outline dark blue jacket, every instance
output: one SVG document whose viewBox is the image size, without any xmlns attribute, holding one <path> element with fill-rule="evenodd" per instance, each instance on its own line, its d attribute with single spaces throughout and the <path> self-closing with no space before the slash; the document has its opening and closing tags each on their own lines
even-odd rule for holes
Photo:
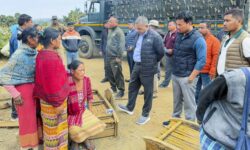
<svg viewBox="0 0 250 150">
<path fill-rule="evenodd" d="M 21 41 L 18 40 L 18 36 L 21 35 L 22 31 L 20 28 L 15 28 L 17 29 L 13 30 L 11 37 L 9 41 L 10 51 L 10 58 L 11 56 L 17 49 L 19 45 L 18 43 Z"/>
<path fill-rule="evenodd" d="M 100 47 L 100 51 L 105 55 L 106 51 L 107 41 L 108 33 L 108 29 L 105 28 L 102 32 L 101 35 Z"/>
<path fill-rule="evenodd" d="M 191 74 L 194 69 L 199 70 L 201 70 L 204 66 L 206 62 L 206 43 L 203 37 L 202 36 L 197 30 L 194 29 L 186 35 L 179 33 L 177 35 L 174 47 L 173 56 L 173 74 L 179 77 L 187 77 Z"/>
<path fill-rule="evenodd" d="M 151 76 L 157 73 L 158 69 L 158 63 L 162 58 L 164 55 L 164 47 L 162 37 L 156 32 L 151 29 L 149 29 L 145 35 L 142 42 L 141 53 L 141 72 L 143 76 Z M 139 37 L 139 33 L 137 33 L 136 38 L 134 45 L 135 48 L 137 41 Z"/>
<path fill-rule="evenodd" d="M 125 47 L 127 51 L 129 51 L 130 47 L 132 51 L 135 47 L 134 46 L 134 41 L 135 43 L 137 33 L 135 29 L 131 29 L 133 30 L 129 31 L 125 39 Z"/>
</svg>

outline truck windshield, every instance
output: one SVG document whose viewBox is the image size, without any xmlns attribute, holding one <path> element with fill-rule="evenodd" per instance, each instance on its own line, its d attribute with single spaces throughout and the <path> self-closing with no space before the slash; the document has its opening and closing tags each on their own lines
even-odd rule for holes
<svg viewBox="0 0 250 150">
<path fill-rule="evenodd" d="M 100 3 L 91 3 L 90 9 L 89 12 L 92 13 L 99 13 L 100 11 Z"/>
</svg>

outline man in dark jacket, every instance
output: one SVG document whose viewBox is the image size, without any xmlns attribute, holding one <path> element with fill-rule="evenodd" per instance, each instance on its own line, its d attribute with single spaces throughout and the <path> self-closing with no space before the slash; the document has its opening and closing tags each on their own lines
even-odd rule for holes
<svg viewBox="0 0 250 150">
<path fill-rule="evenodd" d="M 149 114 L 151 110 L 152 106 L 153 92 L 153 84 L 154 76 L 157 72 L 157 65 L 164 55 L 164 49 L 162 39 L 160 35 L 148 27 L 148 18 L 141 16 L 136 19 L 135 25 L 138 33 L 135 42 L 135 47 L 134 52 L 133 59 L 135 63 L 132 73 L 131 78 L 129 85 L 129 95 L 128 102 L 126 106 L 118 104 L 118 107 L 120 110 L 129 114 L 132 116 L 135 105 L 137 96 L 141 85 L 144 87 L 144 100 L 145 102 L 143 108 L 142 114 L 136 123 L 140 125 L 147 123 L 150 119 Z"/>
<path fill-rule="evenodd" d="M 178 32 L 175 42 L 173 53 L 173 73 L 172 77 L 173 83 L 174 105 L 173 113 L 172 117 L 180 118 L 182 113 L 183 105 L 184 103 L 185 119 L 188 120 L 195 121 L 196 116 L 195 115 L 196 108 L 195 95 L 195 91 L 198 79 L 197 76 L 200 72 L 204 66 L 206 62 L 206 44 L 205 40 L 202 36 L 197 30 L 193 29 L 192 20 L 192 14 L 187 11 L 178 14 L 176 20 Z M 163 122 L 163 125 L 167 125 L 169 122 Z"/>
<path fill-rule="evenodd" d="M 108 25 L 109 29 L 107 43 L 106 51 L 107 63 L 107 68 L 108 78 L 113 92 L 116 92 L 117 88 L 118 88 L 119 91 L 115 97 L 118 99 L 122 98 L 124 95 L 125 88 L 124 77 L 122 71 L 122 56 L 125 49 L 125 36 L 123 32 L 118 26 L 118 20 L 113 15 L 109 20 Z"/>
<path fill-rule="evenodd" d="M 103 56 L 104 60 L 104 67 L 105 77 L 101 80 L 101 84 L 102 83 L 108 82 L 108 78 L 107 73 L 108 75 L 106 67 L 106 48 L 107 44 L 108 30 L 108 22 L 105 22 L 104 24 L 104 28 L 101 34 L 100 49 L 100 54 Z"/>
</svg>

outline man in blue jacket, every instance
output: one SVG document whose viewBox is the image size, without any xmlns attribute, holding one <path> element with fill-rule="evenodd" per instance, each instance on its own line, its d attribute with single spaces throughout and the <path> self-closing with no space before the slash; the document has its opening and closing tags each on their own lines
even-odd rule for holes
<svg viewBox="0 0 250 150">
<path fill-rule="evenodd" d="M 23 15 L 20 15 L 18 19 L 18 25 L 20 26 L 13 31 L 9 42 L 10 42 L 10 58 L 13 53 L 14 53 L 21 43 L 21 42 L 22 41 L 18 40 L 18 36 L 20 36 L 23 30 L 29 27 L 32 27 L 33 26 L 32 17 L 26 14 L 21 14 Z"/>
<path fill-rule="evenodd" d="M 127 57 L 128 64 L 129 66 L 130 74 L 131 76 L 132 72 L 134 66 L 134 62 L 133 58 L 134 50 L 135 47 L 134 46 L 135 38 L 137 34 L 137 33 L 134 27 L 134 21 L 130 20 L 130 23 L 129 21 L 128 26 L 129 30 L 125 39 L 126 40 L 125 42 L 125 46 L 127 53 Z M 125 81 L 127 81 L 126 79 Z M 129 83 L 129 80 L 128 81 Z"/>
<path fill-rule="evenodd" d="M 188 120 L 195 121 L 196 116 L 195 114 L 196 108 L 195 95 L 195 91 L 198 79 L 197 76 L 204 66 L 206 62 L 206 44 L 205 40 L 201 34 L 197 30 L 193 28 L 192 21 L 192 14 L 187 11 L 178 14 L 176 20 L 178 33 L 176 39 L 174 46 L 173 53 L 173 74 L 172 79 L 173 83 L 174 107 L 172 116 L 176 118 L 180 118 L 182 113 L 183 105 L 184 103 L 185 119 Z M 168 121 L 164 122 L 163 121 L 163 125 L 168 125 Z"/>
</svg>

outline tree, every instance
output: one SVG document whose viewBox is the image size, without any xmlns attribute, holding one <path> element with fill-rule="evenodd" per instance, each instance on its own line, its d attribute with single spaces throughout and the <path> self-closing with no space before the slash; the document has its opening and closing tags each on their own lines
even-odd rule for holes
<svg viewBox="0 0 250 150">
<path fill-rule="evenodd" d="M 17 20 L 14 16 L 9 16 L 1 15 L 0 18 L 0 26 L 3 26 L 8 27 L 14 24 L 16 24 Z"/>
<path fill-rule="evenodd" d="M 69 16 L 63 16 L 64 23 L 65 22 L 78 22 L 80 18 L 85 16 L 86 14 L 82 12 L 79 8 L 74 9 L 76 10 L 71 10 L 68 15 Z"/>
</svg>

